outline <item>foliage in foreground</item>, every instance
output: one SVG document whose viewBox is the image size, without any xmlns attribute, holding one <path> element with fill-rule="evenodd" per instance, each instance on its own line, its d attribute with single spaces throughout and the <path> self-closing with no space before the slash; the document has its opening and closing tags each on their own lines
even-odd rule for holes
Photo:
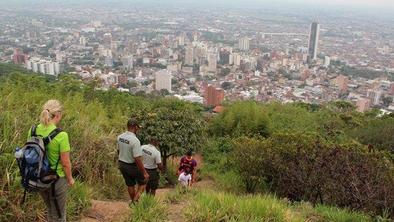
<svg viewBox="0 0 394 222">
<path fill-rule="evenodd" d="M 0 195 L 0 221 L 44 221 L 46 217 L 45 209 L 44 204 L 42 200 L 39 196 L 39 194 L 28 194 L 26 198 L 26 204 L 22 205 L 21 204 L 22 197 L 19 195 L 21 191 L 19 186 L 14 186 L 8 192 L 10 193 Z M 67 209 L 67 216 L 68 220 L 73 221 L 77 220 L 85 210 L 87 210 L 90 205 L 91 195 L 91 190 L 84 183 L 76 182 L 72 188 L 68 192 L 69 194 L 67 202 L 68 202 Z M 6 196 L 9 199 L 5 199 Z"/>
<path fill-rule="evenodd" d="M 71 153 L 73 169 L 73 175 L 86 185 L 92 187 L 92 194 L 97 198 L 108 198 L 115 199 L 123 197 L 124 182 L 117 168 L 115 139 L 125 128 L 125 122 L 132 115 L 139 115 L 142 119 L 142 124 L 150 130 L 150 115 L 141 115 L 146 112 L 154 115 L 162 109 L 167 110 L 172 109 L 176 110 L 183 109 L 182 115 L 172 120 L 175 125 L 186 117 L 189 124 L 198 127 L 202 124 L 194 124 L 193 120 L 201 122 L 201 118 L 194 105 L 181 102 L 173 99 L 136 97 L 128 94 L 110 90 L 106 92 L 94 90 L 94 85 L 86 85 L 71 76 L 63 76 L 56 82 L 35 74 L 25 75 L 18 73 L 13 73 L 5 76 L 7 68 L 0 64 L 0 131 L 0 169 L 0 202 L 1 221 L 32 221 L 38 218 L 43 218 L 44 205 L 36 195 L 28 200 L 23 208 L 18 204 L 23 195 L 18 169 L 13 153 L 16 146 L 21 145 L 26 141 L 27 132 L 31 125 L 37 123 L 42 105 L 49 99 L 58 99 L 64 104 L 64 113 L 61 126 L 69 135 L 72 149 Z M 163 140 L 164 144 L 173 139 L 169 152 L 180 152 L 187 147 L 177 145 L 183 142 L 187 142 L 194 147 L 198 146 L 199 141 L 185 141 L 180 138 L 173 138 L 174 134 L 169 134 L 170 139 Z M 70 199 L 70 207 L 77 213 L 87 206 L 85 202 L 75 204 Z M 199 136 L 203 129 L 197 128 L 198 133 L 190 131 L 193 127 L 183 127 L 182 129 Z M 147 141 L 147 132 L 140 135 L 142 141 Z M 160 129 L 166 131 L 166 124 L 161 124 Z M 168 116 L 160 115 L 160 117 L 166 118 Z M 163 120 L 155 118 L 159 121 Z"/>
<path fill-rule="evenodd" d="M 131 215 L 129 220 L 127 221 L 134 222 L 139 222 L 154 221 L 156 222 L 167 221 L 167 215 L 168 215 L 166 206 L 161 203 L 158 199 L 150 195 L 142 195 L 138 203 L 132 205 L 131 210 Z"/>
<path fill-rule="evenodd" d="M 372 221 L 370 217 L 362 214 L 340 209 L 323 206 L 318 206 L 314 208 L 310 205 L 306 203 L 302 203 L 293 205 L 286 201 L 277 199 L 271 196 L 253 195 L 255 196 L 244 196 L 222 193 L 216 193 L 212 191 L 206 191 L 204 192 L 198 192 L 191 200 L 192 204 L 188 206 L 185 212 L 187 220 L 192 222 L 241 221 L 253 221 L 257 222 L 266 221 L 286 222 L 323 221 L 349 222 L 351 221 L 363 222 Z"/>
<path fill-rule="evenodd" d="M 230 160 L 241 176 L 249 192 L 253 192 L 256 186 L 263 183 L 269 187 L 270 191 L 294 201 L 310 201 L 314 203 L 322 203 L 382 214 L 386 209 L 392 216 L 394 212 L 394 192 L 392 188 L 394 184 L 394 165 L 387 154 L 380 152 L 372 152 L 358 144 L 330 144 L 316 136 L 311 135 L 287 133 L 283 134 L 276 134 L 268 139 L 262 140 L 246 138 L 241 138 L 235 141 Z"/>
</svg>

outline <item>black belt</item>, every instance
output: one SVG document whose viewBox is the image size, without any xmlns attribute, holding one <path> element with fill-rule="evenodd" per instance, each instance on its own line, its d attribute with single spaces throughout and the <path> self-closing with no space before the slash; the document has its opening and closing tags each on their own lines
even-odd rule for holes
<svg viewBox="0 0 394 222">
<path fill-rule="evenodd" d="M 136 165 L 135 161 L 134 163 L 129 163 L 119 160 L 118 159 L 119 163 L 120 163 L 128 165 Z"/>
<path fill-rule="evenodd" d="M 151 169 L 144 168 L 149 171 L 157 171 L 157 168 Z"/>
</svg>

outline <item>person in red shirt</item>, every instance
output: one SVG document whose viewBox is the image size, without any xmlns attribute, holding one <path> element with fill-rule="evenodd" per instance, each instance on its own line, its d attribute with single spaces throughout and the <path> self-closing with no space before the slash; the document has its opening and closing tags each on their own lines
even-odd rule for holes
<svg viewBox="0 0 394 222">
<path fill-rule="evenodd" d="M 186 155 L 182 157 L 180 161 L 180 165 L 178 171 L 178 176 L 182 173 L 186 171 L 191 172 L 192 178 L 191 184 L 195 182 L 196 174 L 197 161 L 193 158 L 192 154 L 193 154 L 191 150 L 189 150 L 186 154 Z"/>
</svg>

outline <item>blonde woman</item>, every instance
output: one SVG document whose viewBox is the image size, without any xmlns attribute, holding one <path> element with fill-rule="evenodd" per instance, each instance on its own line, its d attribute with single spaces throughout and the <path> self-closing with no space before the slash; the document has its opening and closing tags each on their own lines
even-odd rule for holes
<svg viewBox="0 0 394 222">
<path fill-rule="evenodd" d="M 47 207 L 47 211 L 48 222 L 66 222 L 66 203 L 68 187 L 74 185 L 74 180 L 71 172 L 70 149 L 68 134 L 65 132 L 59 132 L 49 143 L 46 148 L 47 150 L 47 155 L 51 168 L 56 171 L 59 178 L 54 184 L 53 188 L 40 192 L 40 193 Z M 40 117 L 40 124 L 30 130 L 29 135 L 29 139 L 33 133 L 38 136 L 46 137 L 53 132 L 58 129 L 57 126 L 61 120 L 63 109 L 61 103 L 56 100 L 49 100 L 44 105 Z"/>
</svg>

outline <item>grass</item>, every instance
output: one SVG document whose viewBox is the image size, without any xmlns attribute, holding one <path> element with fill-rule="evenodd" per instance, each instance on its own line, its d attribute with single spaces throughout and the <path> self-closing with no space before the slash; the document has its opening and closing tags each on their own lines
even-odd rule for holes
<svg viewBox="0 0 394 222">
<path fill-rule="evenodd" d="M 285 222 L 302 222 L 306 221 L 321 222 L 362 222 L 373 221 L 369 216 L 359 213 L 327 206 L 318 206 L 314 208 L 308 204 L 302 203 L 294 205 L 288 202 L 269 195 L 237 195 L 225 193 L 219 193 L 211 191 L 202 191 L 192 196 L 192 204 L 188 206 L 185 212 L 185 216 L 192 222 L 239 221 L 254 221 L 258 222 L 262 221 Z"/>
<path fill-rule="evenodd" d="M 148 222 L 146 221 L 157 222 L 165 221 L 167 220 L 167 216 L 168 214 L 166 206 L 157 199 L 150 195 L 142 195 L 138 203 L 137 203 L 131 207 L 131 215 L 128 220 L 128 221 L 133 222 Z"/>
<path fill-rule="evenodd" d="M 67 214 L 68 218 L 72 221 L 74 221 L 79 218 L 82 213 L 83 213 L 90 207 L 91 203 L 90 203 L 92 192 L 85 183 L 76 182 L 73 187 L 69 190 L 68 197 Z"/>
</svg>

